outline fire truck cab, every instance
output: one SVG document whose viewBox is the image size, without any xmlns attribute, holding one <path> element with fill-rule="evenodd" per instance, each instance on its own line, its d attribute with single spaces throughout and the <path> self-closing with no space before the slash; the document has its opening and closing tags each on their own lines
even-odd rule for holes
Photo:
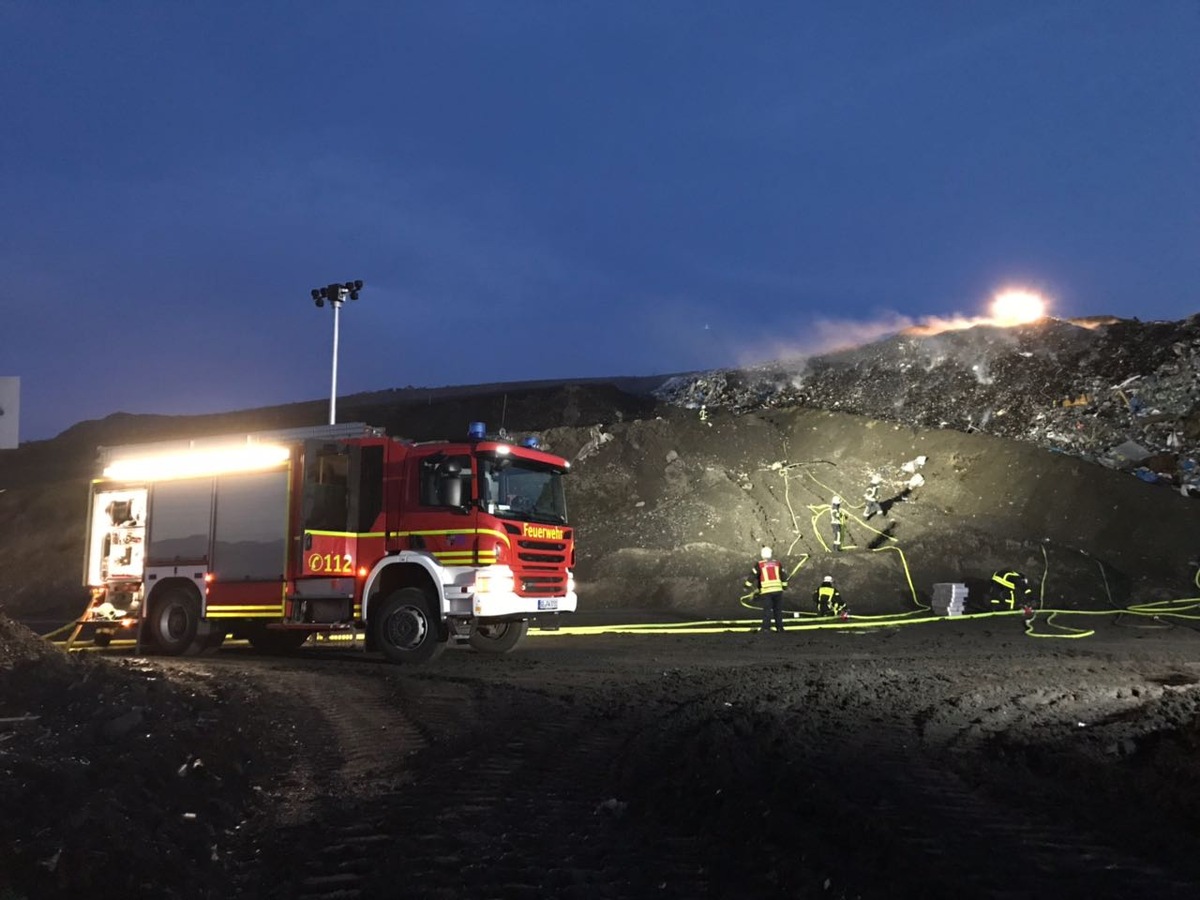
<svg viewBox="0 0 1200 900">
<path fill-rule="evenodd" d="M 543 622 L 576 609 L 573 529 L 568 525 L 563 482 L 570 463 L 539 448 L 533 439 L 518 443 L 487 435 L 483 423 L 473 423 L 465 440 L 416 443 L 386 436 L 381 429 L 356 424 L 101 449 L 103 476 L 92 483 L 85 568 L 92 599 L 85 617 L 96 624 L 99 643 L 136 625 L 139 637 L 164 654 L 184 654 L 215 647 L 231 634 L 265 651 L 295 650 L 314 633 L 365 632 L 366 646 L 397 662 L 427 662 L 454 640 L 483 652 L 504 653 L 518 645 L 533 618 Z"/>
</svg>

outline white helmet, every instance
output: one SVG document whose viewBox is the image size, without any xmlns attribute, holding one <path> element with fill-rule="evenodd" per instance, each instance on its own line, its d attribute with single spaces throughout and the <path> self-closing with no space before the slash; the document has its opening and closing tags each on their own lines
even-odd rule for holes
<svg viewBox="0 0 1200 900">
<path fill-rule="evenodd" d="M 822 583 L 829 584 L 833 584 L 833 577 L 830 575 L 825 575 Z"/>
<path fill-rule="evenodd" d="M 836 506 L 841 504 L 841 497 L 835 494 L 832 499 L 832 504 Z"/>
<path fill-rule="evenodd" d="M 772 549 L 768 546 L 763 546 L 761 549 L 761 559 L 770 559 L 772 556 Z"/>
</svg>

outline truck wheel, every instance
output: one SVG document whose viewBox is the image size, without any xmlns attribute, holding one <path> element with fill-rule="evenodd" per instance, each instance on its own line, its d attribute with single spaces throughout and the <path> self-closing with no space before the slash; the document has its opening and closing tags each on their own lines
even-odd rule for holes
<svg viewBox="0 0 1200 900">
<path fill-rule="evenodd" d="M 479 624 L 474 625 L 469 636 L 469 644 L 475 650 L 487 653 L 506 653 L 512 651 L 524 637 L 528 630 L 528 620 L 514 622 Z"/>
<path fill-rule="evenodd" d="M 310 633 L 305 631 L 270 629 L 264 627 L 256 629 L 248 634 L 247 638 L 252 647 L 257 651 L 264 654 L 277 655 L 284 654 L 296 651 L 305 643 Z"/>
<path fill-rule="evenodd" d="M 377 646 L 390 661 L 398 663 L 423 663 L 432 660 L 445 649 L 445 642 L 442 638 L 440 625 L 430 598 L 419 588 L 410 587 L 396 590 L 384 600 L 378 612 L 371 615 L 370 626 Z"/>
<path fill-rule="evenodd" d="M 158 651 L 166 655 L 181 655 L 191 647 L 199 625 L 199 603 L 197 598 L 186 590 L 174 588 L 155 598 L 146 622 L 151 642 Z"/>
</svg>

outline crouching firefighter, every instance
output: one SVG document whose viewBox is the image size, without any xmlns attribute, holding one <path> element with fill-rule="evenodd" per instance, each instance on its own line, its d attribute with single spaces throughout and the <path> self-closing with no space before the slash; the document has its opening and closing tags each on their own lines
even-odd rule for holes
<svg viewBox="0 0 1200 900">
<path fill-rule="evenodd" d="M 813 594 L 813 599 L 816 606 L 818 615 L 824 616 L 833 615 L 843 618 L 847 616 L 846 606 L 839 591 L 834 584 L 832 576 L 826 575 L 822 582 Z"/>
<path fill-rule="evenodd" d="M 991 605 L 993 610 L 1010 610 L 1032 607 L 1033 592 L 1028 579 L 1020 572 L 1014 570 L 996 571 L 991 578 L 992 586 Z"/>
<path fill-rule="evenodd" d="M 760 553 L 760 558 L 744 583 L 745 587 L 753 589 L 762 602 L 762 617 L 761 632 L 768 632 L 773 618 L 777 632 L 784 632 L 782 612 L 782 595 L 787 586 L 787 575 L 781 564 L 773 558 L 771 547 L 763 546 Z"/>
</svg>

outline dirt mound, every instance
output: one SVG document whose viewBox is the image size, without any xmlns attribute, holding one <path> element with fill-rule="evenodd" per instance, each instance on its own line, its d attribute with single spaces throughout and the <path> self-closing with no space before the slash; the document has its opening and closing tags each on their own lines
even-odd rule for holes
<svg viewBox="0 0 1200 900">
<path fill-rule="evenodd" d="M 137 659 L 106 660 L 66 654 L 0 614 L 0 807 L 8 813 L 0 818 L 0 895 L 39 897 L 117 896 L 204 896 L 206 884 L 224 884 L 237 842 L 237 828 L 257 798 L 251 783 L 269 754 L 286 752 L 278 735 L 240 715 L 230 723 L 230 712 L 255 700 L 243 686 L 213 682 L 202 669 L 178 671 Z M 122 858 L 137 859 L 137 865 L 122 865 Z"/>
<path fill-rule="evenodd" d="M 0 670 L 9 670 L 21 664 L 42 660 L 51 657 L 58 658 L 62 656 L 60 651 L 23 625 L 13 622 L 0 611 Z"/>
<path fill-rule="evenodd" d="M 793 575 L 786 606 L 794 610 L 812 610 L 810 595 L 824 575 L 833 574 L 854 613 L 894 613 L 928 604 L 933 584 L 944 582 L 986 583 L 994 570 L 1013 566 L 1028 574 L 1046 607 L 1109 609 L 1129 602 L 1190 595 L 1196 502 L 1084 461 L 988 435 L 914 428 L 837 413 L 790 409 L 732 415 L 719 410 L 703 419 L 695 412 L 675 411 L 652 420 L 548 433 L 559 450 L 575 458 L 571 488 L 581 555 L 577 575 L 585 608 L 652 607 L 687 615 L 722 616 L 750 612 L 739 603 L 742 581 L 761 544 L 769 544 Z M 880 477 L 885 514 L 867 518 L 864 495 L 874 475 Z M 831 510 L 833 496 L 842 498 L 845 518 L 844 549 L 834 550 Z"/>
</svg>

